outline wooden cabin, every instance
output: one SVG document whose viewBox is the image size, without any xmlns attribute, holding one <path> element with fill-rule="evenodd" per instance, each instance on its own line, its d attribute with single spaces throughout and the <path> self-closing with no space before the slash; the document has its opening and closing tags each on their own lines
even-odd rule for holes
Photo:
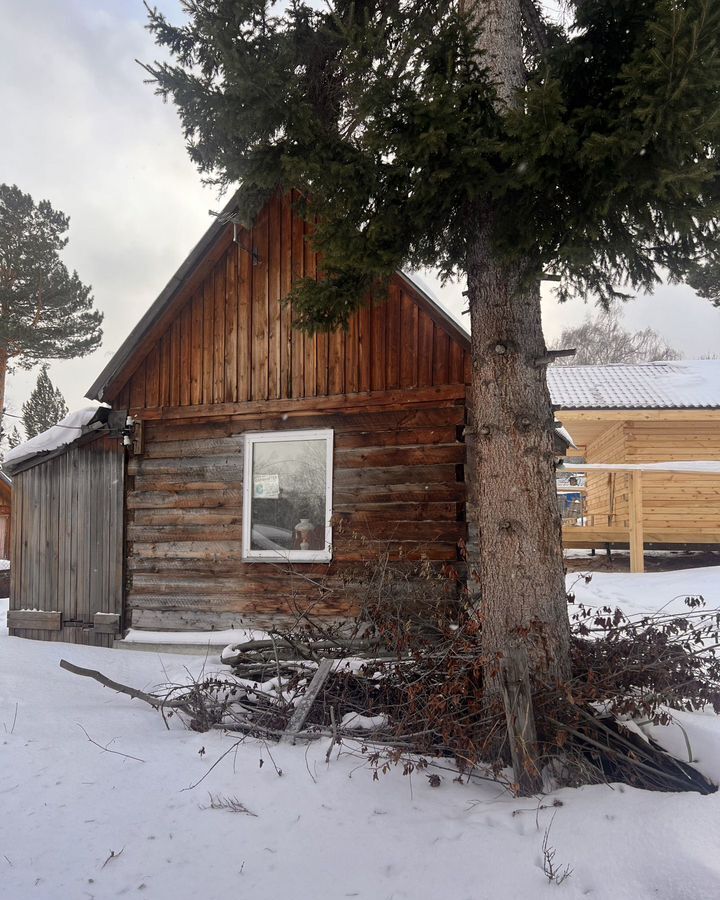
<svg viewBox="0 0 720 900">
<path fill-rule="evenodd" d="M 589 464 L 581 491 L 584 500 L 580 514 L 564 526 L 565 547 L 628 546 L 633 519 L 638 517 L 644 544 L 651 547 L 720 547 L 720 360 L 686 362 L 678 361 L 629 365 L 552 367 L 548 376 L 557 415 L 578 449 L 571 451 L 580 474 L 583 464 Z M 633 485 L 636 493 L 635 510 L 631 510 Z"/>
<path fill-rule="evenodd" d="M 131 417 L 125 470 L 116 467 L 123 443 L 118 433 L 86 434 L 52 460 L 45 458 L 15 476 L 23 511 L 20 566 L 11 597 L 10 623 L 13 633 L 41 637 L 46 621 L 30 632 L 33 617 L 20 609 L 57 609 L 89 639 L 96 613 L 114 613 L 118 568 L 123 569 L 120 627 L 156 630 L 205 630 L 293 621 L 304 612 L 340 619 L 358 607 L 366 561 L 386 555 L 409 576 L 425 560 L 455 589 L 465 541 L 465 393 L 470 371 L 468 335 L 407 275 L 396 273 L 387 294 L 354 315 L 346 331 L 308 336 L 293 328 L 293 306 L 283 302 L 295 278 L 318 276 L 318 261 L 290 197 L 275 197 L 248 229 L 234 222 L 232 203 L 215 222 L 86 394 Z M 78 569 L 85 593 L 74 602 L 63 549 L 47 551 L 59 575 L 57 600 L 52 598 L 48 573 L 35 584 L 30 568 L 36 537 L 52 549 L 62 540 L 93 558 L 103 544 L 100 581 L 83 563 Z M 115 503 L 116 487 L 101 501 L 101 481 L 123 486 L 124 536 L 102 503 Z M 86 468 L 80 506 L 67 516 L 68 474 L 78 479 Z M 51 495 L 51 515 L 29 519 L 25 510 Z M 85 516 L 87 531 L 75 535 L 68 523 Z M 69 615 L 63 611 L 66 602 L 76 603 Z"/>
<path fill-rule="evenodd" d="M 12 496 L 12 481 L 4 472 L 0 471 L 0 560 L 7 560 L 10 558 L 11 518 Z"/>
</svg>

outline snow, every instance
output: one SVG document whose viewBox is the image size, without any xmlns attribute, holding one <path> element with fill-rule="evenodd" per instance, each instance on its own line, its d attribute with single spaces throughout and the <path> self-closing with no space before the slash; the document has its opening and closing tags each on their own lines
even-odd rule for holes
<svg viewBox="0 0 720 900">
<path fill-rule="evenodd" d="M 374 782 L 356 743 L 333 753 L 326 764 L 327 743 L 269 746 L 250 740 L 233 749 L 233 739 L 218 732 L 200 734 L 183 729 L 174 717 L 166 730 L 161 717 L 147 706 L 59 669 L 60 658 L 98 670 L 119 681 L 148 689 L 160 683 L 182 681 L 208 667 L 205 659 L 170 654 L 132 653 L 1 636 L 0 645 L 0 896 L 13 900 L 143 896 L 157 900 L 224 900 L 228 897 L 291 897 L 295 900 L 440 900 L 510 900 L 561 896 L 567 900 L 710 900 L 720 895 L 720 795 L 649 793 L 618 785 L 559 790 L 539 800 L 514 799 L 494 782 L 457 783 L 451 765 L 403 776 L 400 766 Z M 590 584 L 580 583 L 574 589 L 586 602 L 619 604 L 632 614 L 652 610 L 670 601 L 670 608 L 684 609 L 681 596 L 702 593 L 710 604 L 720 603 L 720 567 L 640 575 L 595 574 Z M 676 726 L 655 729 L 654 734 L 687 758 L 686 733 L 696 765 L 709 776 L 720 780 L 720 720 L 713 715 L 681 713 Z M 560 887 L 549 883 L 542 872 L 542 843 L 546 828 L 558 862 L 574 872 Z M 211 808 L 208 794 L 239 800 L 252 815 Z M 427 775 L 440 775 L 440 786 L 433 787 Z"/>
<path fill-rule="evenodd" d="M 42 453 L 50 452 L 71 443 L 81 435 L 83 428 L 90 423 L 97 411 L 97 406 L 83 408 L 70 413 L 56 425 L 7 452 L 4 459 L 5 466 L 16 465 Z"/>
<path fill-rule="evenodd" d="M 240 643 L 251 640 L 263 639 L 267 637 L 266 633 L 261 631 L 245 629 L 231 629 L 208 631 L 188 631 L 178 632 L 156 631 L 143 631 L 135 629 L 129 629 L 122 643 L 151 644 L 207 645 L 214 647 L 223 647 L 232 643 Z"/>
<path fill-rule="evenodd" d="M 627 471 L 685 473 L 720 474 L 720 461 L 712 460 L 695 460 L 691 461 L 680 461 L 672 462 L 599 464 L 589 463 L 564 465 L 557 471 L 578 472 L 584 472 L 594 469 L 605 471 L 618 471 L 623 472 Z"/>
<path fill-rule="evenodd" d="M 561 438 L 565 440 L 569 447 L 576 448 L 571 435 L 564 426 L 556 426 L 555 431 Z"/>
<path fill-rule="evenodd" d="M 551 366 L 548 370 L 548 383 L 553 403 L 563 409 L 623 409 L 720 408 L 720 360 L 684 360 L 668 362 L 656 362 L 631 365 L 621 364 L 602 366 Z"/>
<path fill-rule="evenodd" d="M 686 596 L 701 596 L 705 599 L 707 608 L 720 608 L 720 566 L 709 566 L 701 568 L 651 573 L 626 573 L 594 572 L 590 582 L 586 583 L 582 573 L 570 573 L 567 577 L 568 588 L 575 596 L 577 602 L 586 605 L 620 607 L 628 616 L 645 614 L 662 610 L 667 613 L 687 614 L 688 608 L 684 601 Z"/>
<path fill-rule="evenodd" d="M 0 571 L 5 571 L 10 569 L 10 561 L 5 559 L 0 559 Z"/>
<path fill-rule="evenodd" d="M 384 728 L 388 723 L 388 717 L 383 714 L 375 716 L 366 716 L 356 713 L 348 712 L 341 719 L 341 727 L 353 731 L 374 731 Z"/>
<path fill-rule="evenodd" d="M 434 290 L 417 270 L 403 269 L 401 274 L 417 288 L 421 294 L 424 294 L 432 304 L 436 306 L 440 312 L 452 320 L 457 327 L 470 338 L 470 332 L 468 326 L 462 318 L 436 294 Z"/>
</svg>

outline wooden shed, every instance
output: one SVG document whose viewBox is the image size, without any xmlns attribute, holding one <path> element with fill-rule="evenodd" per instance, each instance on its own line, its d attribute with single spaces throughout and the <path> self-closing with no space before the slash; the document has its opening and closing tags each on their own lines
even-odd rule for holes
<svg viewBox="0 0 720 900">
<path fill-rule="evenodd" d="M 122 428 L 125 416 L 113 416 L 106 407 L 72 414 L 57 426 L 8 455 L 7 462 L 13 476 L 13 493 L 10 601 L 8 624 L 11 635 L 33 638 L 110 646 L 119 629 L 122 609 L 123 561 L 124 454 Z"/>
<path fill-rule="evenodd" d="M 10 558 L 11 524 L 12 490 L 12 481 L 4 472 L 0 471 L 0 560 L 6 560 Z"/>
<path fill-rule="evenodd" d="M 630 513 L 633 483 L 645 546 L 682 547 L 720 547 L 720 360 L 679 361 L 631 365 L 555 367 L 548 373 L 553 400 L 559 407 L 557 415 L 574 440 L 578 462 L 610 467 L 605 471 L 588 467 L 581 514 L 563 528 L 566 547 L 627 546 L 633 517 Z"/>
</svg>

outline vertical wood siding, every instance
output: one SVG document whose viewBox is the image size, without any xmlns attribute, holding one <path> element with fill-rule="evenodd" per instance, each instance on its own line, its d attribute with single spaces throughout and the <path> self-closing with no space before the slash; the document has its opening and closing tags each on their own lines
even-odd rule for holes
<svg viewBox="0 0 720 900">
<path fill-rule="evenodd" d="M 113 636 L 93 633 L 93 617 L 96 612 L 122 613 L 124 453 L 121 440 L 105 436 L 70 448 L 65 453 L 16 474 L 13 483 L 13 538 L 10 610 L 30 609 L 62 612 L 62 628 L 58 631 L 24 628 L 11 629 L 11 633 L 24 637 L 110 646 Z"/>
<path fill-rule="evenodd" d="M 469 378 L 469 353 L 448 331 L 444 323 L 424 307 L 416 292 L 399 279 L 392 280 L 387 297 L 379 298 L 351 318 L 347 330 L 330 334 L 306 335 L 293 328 L 292 306 L 283 302 L 295 278 L 319 276 L 318 259 L 309 242 L 309 226 L 294 212 L 290 196 L 272 199 L 249 232 L 239 228 L 237 244 L 225 238 L 226 247 L 217 260 L 207 259 L 205 276 L 190 279 L 184 293 L 175 298 L 172 320 L 139 351 L 141 360 L 123 384 L 110 386 L 105 397 L 117 408 L 144 409 L 313 397 L 465 383 Z M 255 262 L 247 250 L 256 251 Z"/>
</svg>

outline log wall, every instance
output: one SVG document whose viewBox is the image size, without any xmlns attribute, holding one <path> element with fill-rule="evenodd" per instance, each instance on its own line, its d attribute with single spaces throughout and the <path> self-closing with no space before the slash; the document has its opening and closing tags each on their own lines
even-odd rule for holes
<svg viewBox="0 0 720 900">
<path fill-rule="evenodd" d="M 89 439 L 15 474 L 13 480 L 13 539 L 9 622 L 11 634 L 31 638 L 110 646 L 113 639 L 111 634 L 94 632 L 94 617 L 97 612 L 120 614 L 122 610 L 124 452 L 121 438 L 104 436 Z"/>
<path fill-rule="evenodd" d="M 10 556 L 11 535 L 10 514 L 10 508 L 3 509 L 3 507 L 0 507 L 0 559 L 7 560 Z"/>
<path fill-rule="evenodd" d="M 654 543 L 720 544 L 720 476 L 694 473 L 654 473 L 645 471 L 642 477 L 643 525 L 647 540 Z M 720 429 L 717 419 L 682 421 L 665 419 L 659 410 L 655 418 L 641 421 L 630 420 L 617 422 L 587 446 L 586 460 L 590 463 L 623 463 L 638 464 L 655 462 L 720 461 Z M 590 525 L 629 527 L 628 475 L 592 472 L 587 479 L 587 510 Z"/>
<path fill-rule="evenodd" d="M 588 524 L 596 526 L 628 526 L 629 508 L 629 489 L 627 476 L 619 473 L 589 473 L 587 477 L 586 512 Z M 591 463 L 618 463 L 627 462 L 626 434 L 627 424 L 619 421 L 586 446 L 586 462 Z"/>
<path fill-rule="evenodd" d="M 228 416 L 203 419 L 146 421 L 143 430 L 143 451 L 128 462 L 127 508 L 128 610 L 133 627 L 174 630 L 261 626 L 297 617 L 298 613 L 309 609 L 313 615 L 339 618 L 353 612 L 362 600 L 364 563 L 386 553 L 403 565 L 423 558 L 456 571 L 461 568 L 461 544 L 467 532 L 464 517 L 464 398 L 411 403 L 411 396 L 405 406 L 393 409 L 364 405 L 326 412 L 305 410 L 292 415 Z M 333 525 L 333 560 L 329 565 L 242 560 L 243 478 L 243 434 L 250 432 L 332 428 L 334 432 Z"/>
<path fill-rule="evenodd" d="M 643 472 L 643 523 L 647 533 L 672 533 L 677 540 L 685 540 L 689 543 L 720 544 L 720 476 L 688 473 L 653 473 Z M 659 462 L 678 462 L 698 460 L 720 461 L 720 426 L 716 421 L 695 421 L 691 426 L 678 422 L 632 422 L 627 429 L 627 463 Z"/>
</svg>

